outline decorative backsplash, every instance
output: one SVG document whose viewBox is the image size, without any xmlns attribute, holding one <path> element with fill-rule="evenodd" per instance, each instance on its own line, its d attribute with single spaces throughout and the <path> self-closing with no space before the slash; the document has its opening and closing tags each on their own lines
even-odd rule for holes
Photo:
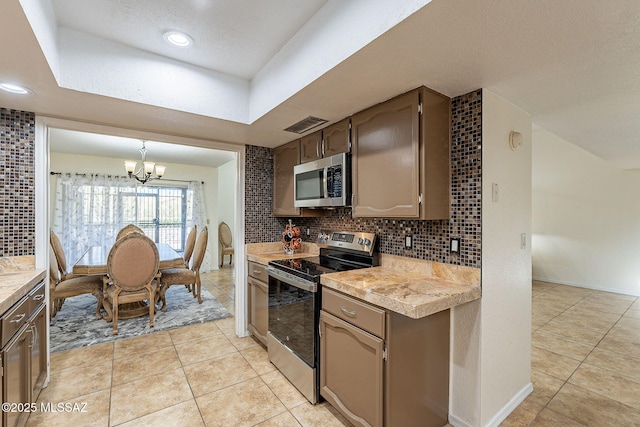
<svg viewBox="0 0 640 427">
<path fill-rule="evenodd" d="M 35 185 L 34 162 L 35 128 L 35 113 L 0 108 L 0 257 L 35 255 Z"/>
<path fill-rule="evenodd" d="M 259 243 L 279 240 L 284 227 L 280 225 L 273 215 L 273 161 L 272 150 L 268 148 L 248 145 L 245 152 L 245 243 Z"/>
<path fill-rule="evenodd" d="M 379 236 L 381 254 L 382 253 L 479 268 L 481 259 L 481 164 L 482 108 L 481 89 L 452 99 L 451 148 L 451 216 L 450 220 L 427 221 L 380 218 L 352 218 L 351 208 L 339 208 L 330 212 L 328 216 L 317 218 L 292 218 L 293 222 L 302 228 L 304 241 L 314 241 L 320 229 L 338 229 L 373 232 Z M 260 147 L 247 146 L 246 183 L 246 243 L 257 243 L 277 240 L 289 218 L 274 218 L 272 212 L 272 197 L 273 169 L 271 151 Z M 460 238 L 460 254 L 450 254 L 449 249 L 450 238 Z M 406 235 L 414 235 L 413 248 L 409 250 L 404 249 L 404 239 Z M 306 227 L 310 232 L 310 237 L 305 236 Z"/>
</svg>

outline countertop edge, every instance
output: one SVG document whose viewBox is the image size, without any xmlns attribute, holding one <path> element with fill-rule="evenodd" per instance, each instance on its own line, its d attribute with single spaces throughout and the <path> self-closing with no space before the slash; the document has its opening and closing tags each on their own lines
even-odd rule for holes
<svg viewBox="0 0 640 427">
<path fill-rule="evenodd" d="M 36 285 L 46 277 L 46 269 L 36 269 L 34 270 L 19 271 L 6 273 L 0 275 L 0 313 L 3 313 L 9 309 L 25 295 Z"/>
<path fill-rule="evenodd" d="M 353 280 L 354 275 L 361 273 L 366 273 L 365 269 L 350 271 L 347 280 L 344 273 L 332 273 L 321 276 L 322 285 L 390 311 L 415 319 L 419 319 L 435 313 L 449 309 L 481 298 L 481 288 L 479 284 L 463 284 L 456 282 L 452 282 L 426 276 L 417 279 L 415 275 L 406 274 L 406 282 L 402 281 L 403 275 L 392 270 L 377 270 L 382 275 L 393 274 L 396 280 L 387 286 L 374 282 L 367 284 L 363 274 L 362 280 Z M 408 289 L 409 282 L 414 286 L 423 286 L 424 290 L 418 292 Z M 432 289 L 431 283 L 437 281 L 436 289 Z"/>
</svg>

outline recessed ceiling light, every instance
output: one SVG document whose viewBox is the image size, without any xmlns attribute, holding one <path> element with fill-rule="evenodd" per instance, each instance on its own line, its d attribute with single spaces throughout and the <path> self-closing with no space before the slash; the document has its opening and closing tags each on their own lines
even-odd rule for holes
<svg viewBox="0 0 640 427">
<path fill-rule="evenodd" d="M 16 84 L 4 82 L 0 84 L 0 89 L 4 90 L 4 91 L 16 94 L 20 94 L 22 95 L 27 94 L 31 92 L 30 90 L 22 86 Z"/>
<path fill-rule="evenodd" d="M 179 47 L 189 47 L 193 44 L 193 40 L 187 34 L 177 31 L 169 31 L 163 34 L 164 40 L 172 45 Z"/>
</svg>

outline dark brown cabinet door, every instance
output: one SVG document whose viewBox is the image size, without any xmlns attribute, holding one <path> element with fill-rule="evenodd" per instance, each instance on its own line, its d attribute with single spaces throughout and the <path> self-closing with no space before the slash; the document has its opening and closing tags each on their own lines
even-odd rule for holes
<svg viewBox="0 0 640 427">
<path fill-rule="evenodd" d="M 320 322 L 321 341 L 320 346 L 320 393 L 331 405 L 335 407 L 353 423 L 357 425 L 383 426 L 383 357 L 384 341 L 324 311 L 321 311 Z"/>
<path fill-rule="evenodd" d="M 300 141 L 300 146 L 301 156 L 300 163 L 303 163 L 319 159 L 323 157 L 322 152 L 323 152 L 322 143 L 322 131 L 318 131 L 309 135 L 302 137 Z"/>
<path fill-rule="evenodd" d="M 44 304 L 33 318 L 31 325 L 31 377 L 32 401 L 36 401 L 43 386 L 47 371 L 47 352 L 46 329 L 46 312 L 45 307 Z"/>
<path fill-rule="evenodd" d="M 300 209 L 294 206 L 294 179 L 293 170 L 294 166 L 300 163 L 300 140 L 297 140 L 274 149 L 273 153 L 274 167 L 274 184 L 273 195 L 274 201 L 273 212 L 275 216 L 296 216 L 300 215 Z"/>
<path fill-rule="evenodd" d="M 323 130 L 323 148 L 324 158 L 333 155 L 350 151 L 349 141 L 350 141 L 350 119 L 345 119 L 328 127 Z"/>
<path fill-rule="evenodd" d="M 352 148 L 353 192 L 353 216 L 358 217 L 381 217 L 418 218 L 420 213 L 419 198 L 419 136 L 419 91 L 413 91 L 368 109 L 353 116 L 352 121 L 353 144 Z"/>
<path fill-rule="evenodd" d="M 266 283 L 251 277 L 248 277 L 249 293 L 249 324 L 252 334 L 261 342 L 266 346 L 266 338 L 268 327 L 268 287 Z"/>
<path fill-rule="evenodd" d="M 2 351 L 3 375 L 3 403 L 31 403 L 30 368 L 30 348 L 31 332 L 30 328 L 26 327 L 9 342 Z M 27 411 L 3 411 L 2 415 L 4 427 L 12 427 L 25 424 L 29 414 Z"/>
</svg>

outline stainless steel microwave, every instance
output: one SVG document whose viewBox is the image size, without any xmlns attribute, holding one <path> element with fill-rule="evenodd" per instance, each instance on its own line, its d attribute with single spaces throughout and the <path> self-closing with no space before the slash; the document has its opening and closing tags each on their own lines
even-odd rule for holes
<svg viewBox="0 0 640 427">
<path fill-rule="evenodd" d="M 350 158 L 349 153 L 343 153 L 294 166 L 294 207 L 328 207 L 349 206 L 351 196 L 351 181 Z"/>
</svg>

